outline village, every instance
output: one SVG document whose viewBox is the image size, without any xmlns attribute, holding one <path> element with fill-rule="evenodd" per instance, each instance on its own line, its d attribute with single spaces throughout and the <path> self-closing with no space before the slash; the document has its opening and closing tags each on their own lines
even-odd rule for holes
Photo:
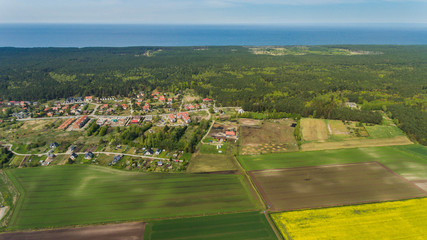
<svg viewBox="0 0 427 240">
<path fill-rule="evenodd" d="M 185 94 L 175 94 L 158 91 L 152 92 L 140 92 L 132 96 L 122 97 L 96 97 L 92 96 L 74 97 L 44 102 L 18 101 L 4 101 L 0 102 L 1 113 L 8 118 L 3 117 L 0 123 L 4 121 L 8 124 L 14 123 L 25 128 L 26 124 L 33 126 L 50 126 L 45 130 L 50 132 L 43 137 L 37 136 L 37 140 L 28 136 L 28 144 L 37 146 L 32 148 L 25 146 L 25 138 L 21 138 L 15 142 L 4 135 L 0 141 L 2 145 L 7 146 L 16 154 L 16 160 L 11 162 L 14 167 L 59 165 L 72 163 L 89 164 L 99 164 L 112 167 L 150 171 L 178 171 L 186 168 L 198 143 L 212 145 L 216 148 L 216 152 L 223 153 L 221 147 L 229 140 L 236 142 L 238 138 L 238 126 L 222 126 L 215 122 L 214 118 L 222 119 L 227 116 L 244 112 L 239 108 L 226 108 L 216 107 L 213 99 Z M 139 139 L 155 139 L 159 138 L 158 134 L 169 134 L 164 129 L 173 129 L 167 131 L 182 131 L 180 136 L 181 140 L 175 143 L 182 147 L 169 147 L 162 142 L 158 142 L 159 146 L 144 142 L 137 147 L 135 141 Z M 130 142 L 122 136 L 126 131 L 141 131 L 137 129 L 142 129 L 143 133 Z M 32 141 L 43 143 L 33 145 Z M 49 137 L 51 131 L 53 137 Z M 59 136 L 65 136 L 62 140 Z"/>
</svg>

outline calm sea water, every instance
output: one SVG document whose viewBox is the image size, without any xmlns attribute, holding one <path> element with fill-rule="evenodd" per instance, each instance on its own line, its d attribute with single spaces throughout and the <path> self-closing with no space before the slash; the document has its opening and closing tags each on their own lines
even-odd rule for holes
<svg viewBox="0 0 427 240">
<path fill-rule="evenodd" d="M 427 26 L 374 26 L 336 26 L 332 27 L 320 26 L 316 27 L 312 26 L 220 26 L 209 25 L 207 26 L 185 25 L 174 26 L 170 25 L 110 25 L 40 24 L 0 24 L 0 47 L 78 47 L 101 46 L 121 47 L 130 46 L 176 46 L 235 45 L 316 45 L 339 44 L 397 44 L 402 45 L 427 44 Z"/>
</svg>

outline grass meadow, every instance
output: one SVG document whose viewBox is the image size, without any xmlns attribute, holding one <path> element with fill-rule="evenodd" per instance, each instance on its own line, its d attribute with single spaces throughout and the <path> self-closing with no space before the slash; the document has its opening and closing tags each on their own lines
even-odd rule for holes
<svg viewBox="0 0 427 240">
<path fill-rule="evenodd" d="M 6 172 L 21 194 L 8 226 L 8 230 L 43 228 L 111 222 L 152 219 L 170 217 L 208 214 L 241 211 L 258 210 L 259 206 L 240 175 L 192 174 L 154 174 L 127 172 L 100 167 L 90 166 L 71 166 L 67 165 L 38 168 L 12 169 Z"/>
<path fill-rule="evenodd" d="M 402 201 L 389 202 L 341 207 L 296 211 L 272 214 L 272 217 L 285 239 L 301 240 L 336 239 L 356 240 L 363 239 L 424 239 L 427 235 L 427 198 Z"/>
<path fill-rule="evenodd" d="M 247 213 L 229 214 L 190 218 L 185 218 L 168 220 L 164 220 L 152 222 L 146 225 L 144 239 L 151 240 L 176 240 L 181 239 L 220 240 L 224 239 L 247 240 L 270 240 L 277 239 L 274 233 L 264 215 L 258 212 L 245 212 Z"/>
<path fill-rule="evenodd" d="M 381 147 L 359 148 L 345 149 L 302 152 L 284 153 L 278 153 L 261 155 L 243 156 L 237 156 L 240 162 L 246 170 L 257 170 L 281 168 L 287 168 L 309 166 L 315 166 L 331 164 L 338 164 L 377 161 L 385 165 L 394 171 L 410 179 L 427 179 L 427 147 L 420 145 L 405 145 L 403 146 L 393 146 Z"/>
</svg>

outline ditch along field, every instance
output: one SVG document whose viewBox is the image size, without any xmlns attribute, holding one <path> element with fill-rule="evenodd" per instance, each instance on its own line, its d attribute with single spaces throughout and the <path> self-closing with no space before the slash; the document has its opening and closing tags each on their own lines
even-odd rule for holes
<svg viewBox="0 0 427 240">
<path fill-rule="evenodd" d="M 258 170 L 284 168 L 311 166 L 316 166 L 332 164 L 339 164 L 363 162 L 376 161 L 381 163 L 409 180 L 427 180 L 427 147 L 420 145 L 406 145 L 404 146 L 372 147 L 368 148 L 360 148 L 333 150 L 314 151 L 306 152 L 280 153 L 249 156 L 238 156 L 238 160 L 246 170 Z"/>
<path fill-rule="evenodd" d="M 281 211 L 299 209 L 336 206 L 363 203 L 406 199 L 427 196 L 427 193 L 413 184 L 407 181 L 400 176 L 376 162 L 363 163 L 338 165 L 328 165 L 313 167 L 307 167 L 254 171 L 250 171 L 249 174 L 272 211 Z"/>
<path fill-rule="evenodd" d="M 321 119 L 303 118 L 300 123 L 303 142 L 301 146 L 301 150 L 306 151 L 311 151 L 360 147 L 386 146 L 403 145 L 413 144 L 398 127 L 389 122 L 382 125 L 375 125 L 369 126 L 365 124 L 363 126 L 359 126 L 356 122 L 348 122 L 344 123 L 339 120 L 331 120 Z"/>
<path fill-rule="evenodd" d="M 202 217 L 165 220 L 151 222 L 146 225 L 145 240 L 179 240 L 183 239 L 218 240 L 226 239 L 243 240 L 272 240 L 277 238 L 266 218 L 265 215 L 259 212 L 246 212 L 248 213 L 228 214 Z"/>
<path fill-rule="evenodd" d="M 127 172 L 100 167 L 87 166 L 57 166 L 38 168 L 11 169 L 6 172 L 21 194 L 8 226 L 7 230 L 57 227 L 122 221 L 143 220 L 169 217 L 225 213 L 230 212 L 255 210 L 260 209 L 259 205 L 245 183 L 243 176 L 224 174 L 155 174 Z"/>
<path fill-rule="evenodd" d="M 243 155 L 257 154 L 262 153 L 283 152 L 296 151 L 298 150 L 298 146 L 294 136 L 294 132 L 295 128 L 291 127 L 291 125 L 296 122 L 292 120 L 268 120 L 264 121 L 260 121 L 259 124 L 242 125 L 248 121 L 243 121 L 241 128 L 240 126 L 241 149 L 240 154 Z"/>
<path fill-rule="evenodd" d="M 426 239 L 427 233 L 427 198 L 402 201 L 388 202 L 350 206 L 320 209 L 305 210 L 280 213 L 275 213 L 271 215 L 282 234 L 288 240 L 309 240 L 332 239 L 361 240 L 359 239 L 395 239 L 422 240 Z"/>
<path fill-rule="evenodd" d="M 80 239 L 103 240 L 131 239 L 134 240 L 144 240 L 144 233 L 145 223 L 137 222 L 132 223 L 115 224 L 92 226 L 88 227 L 68 228 L 51 230 L 39 231 L 18 232 L 6 233 L 0 234 L 0 240 L 41 240 L 39 239 L 48 240 L 73 240 Z"/>
</svg>

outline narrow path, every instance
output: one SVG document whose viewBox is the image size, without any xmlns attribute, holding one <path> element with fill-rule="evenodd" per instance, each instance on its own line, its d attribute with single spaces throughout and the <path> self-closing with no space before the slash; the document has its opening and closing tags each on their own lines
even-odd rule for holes
<svg viewBox="0 0 427 240">
<path fill-rule="evenodd" d="M 96 105 L 95 106 L 94 110 L 92 112 L 89 116 L 93 116 L 91 117 L 95 116 L 95 113 L 101 104 L 91 103 L 92 104 Z"/>
<path fill-rule="evenodd" d="M 211 125 L 206 134 L 203 136 L 201 140 L 201 144 L 208 144 L 206 143 L 203 142 L 206 137 L 207 137 L 210 132 L 212 128 L 215 123 L 215 120 L 213 120 Z"/>
<path fill-rule="evenodd" d="M 240 172 L 244 173 L 243 174 L 246 178 L 249 183 L 250 186 L 260 202 L 263 209 L 264 214 L 268 222 L 275 233 L 276 236 L 278 240 L 283 240 L 283 238 L 281 234 L 277 229 L 275 224 L 273 223 L 271 219 L 268 215 L 267 211 L 268 211 L 267 205 L 264 200 L 264 199 L 252 181 L 252 180 L 245 169 L 243 167 L 238 160 L 236 156 L 233 156 L 233 159 L 238 167 Z"/>
<path fill-rule="evenodd" d="M 282 234 L 280 233 L 276 227 L 275 223 L 272 220 L 266 211 L 264 211 L 264 214 L 271 227 L 276 235 L 276 236 L 278 239 L 279 240 L 283 240 Z M 293 240 L 288 236 L 289 239 L 286 240 Z"/>
</svg>

